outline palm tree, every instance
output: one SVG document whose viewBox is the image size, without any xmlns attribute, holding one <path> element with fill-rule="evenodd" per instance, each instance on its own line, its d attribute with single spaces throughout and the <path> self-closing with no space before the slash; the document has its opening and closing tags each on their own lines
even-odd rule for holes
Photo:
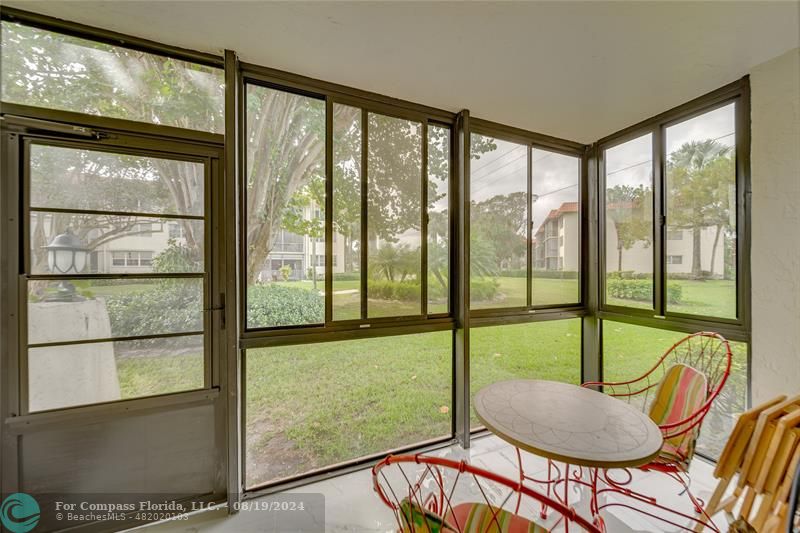
<svg viewBox="0 0 800 533">
<path fill-rule="evenodd" d="M 419 272 L 420 265 L 418 250 L 412 250 L 408 245 L 404 244 L 393 245 L 390 243 L 381 243 L 380 247 L 375 252 L 370 254 L 369 267 L 369 274 L 373 279 L 384 277 L 389 281 L 394 281 L 399 277 L 399 281 L 404 281 L 410 274 Z"/>
<path fill-rule="evenodd" d="M 716 250 L 721 232 L 729 225 L 729 186 L 735 182 L 732 153 L 732 148 L 713 139 L 687 142 L 670 154 L 667 167 L 667 178 L 669 187 L 668 202 L 668 219 L 670 225 L 691 229 L 693 237 L 692 274 L 696 279 L 702 277 L 701 254 L 701 233 L 704 227 L 716 226 L 716 233 L 711 253 L 711 272 L 713 273 Z"/>
</svg>

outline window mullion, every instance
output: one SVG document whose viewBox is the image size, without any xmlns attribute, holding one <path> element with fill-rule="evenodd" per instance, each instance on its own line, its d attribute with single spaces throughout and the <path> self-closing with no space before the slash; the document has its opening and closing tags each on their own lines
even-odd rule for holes
<svg viewBox="0 0 800 533">
<path fill-rule="evenodd" d="M 653 187 L 654 191 L 653 198 L 653 233 L 654 243 L 653 247 L 654 257 L 653 279 L 654 283 L 654 309 L 657 317 L 666 317 L 666 285 L 665 280 L 666 248 L 666 195 L 664 174 L 665 148 L 663 127 L 653 129 Z"/>
<path fill-rule="evenodd" d="M 532 194 L 533 188 L 532 179 L 532 155 L 533 147 L 529 144 L 527 147 L 527 179 L 526 210 L 527 216 L 526 223 L 526 305 L 529 309 L 532 305 L 532 276 L 533 262 L 532 258 L 533 248 L 532 242 L 533 206 L 533 199 Z"/>
<path fill-rule="evenodd" d="M 361 237 L 360 248 L 360 256 L 361 270 L 360 283 L 361 299 L 360 303 L 361 319 L 365 321 L 368 317 L 368 303 L 367 299 L 368 281 L 368 225 L 367 221 L 368 215 L 368 204 L 367 200 L 368 188 L 368 116 L 368 111 L 362 108 L 361 113 L 361 205 L 360 228 Z"/>
<path fill-rule="evenodd" d="M 422 122 L 421 149 L 421 195 L 420 218 L 420 280 L 421 316 L 427 316 L 428 312 L 428 185 L 428 124 L 427 119 Z"/>
<path fill-rule="evenodd" d="M 324 263 L 325 273 L 325 324 L 329 325 L 333 319 L 332 313 L 333 305 L 333 257 L 334 253 L 333 238 L 333 213 L 334 209 L 333 192 L 333 99 L 327 96 L 325 104 L 325 203 L 324 224 L 325 246 L 325 259 Z M 316 269 L 316 257 L 314 266 Z"/>
</svg>

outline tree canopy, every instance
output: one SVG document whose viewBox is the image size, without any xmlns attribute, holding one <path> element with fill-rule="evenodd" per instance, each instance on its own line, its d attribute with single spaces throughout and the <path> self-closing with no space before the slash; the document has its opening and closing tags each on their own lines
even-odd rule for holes
<svg viewBox="0 0 800 533">
<path fill-rule="evenodd" d="M 732 192 L 735 182 L 735 168 L 732 148 L 712 139 L 699 141 L 691 141 L 683 144 L 669 155 L 667 166 L 668 195 L 667 208 L 667 220 L 670 227 L 691 230 L 693 238 L 692 269 L 692 277 L 699 278 L 703 276 L 701 257 L 702 249 L 701 233 L 704 228 L 715 227 L 715 237 L 711 252 L 710 273 L 714 272 L 717 246 L 722 232 L 732 227 L 731 204 Z"/>
<path fill-rule="evenodd" d="M 624 250 L 629 250 L 639 241 L 648 246 L 652 239 L 652 215 L 647 215 L 651 212 L 652 198 L 652 192 L 649 187 L 624 185 L 618 185 L 606 190 L 606 209 L 607 215 L 614 225 L 617 237 L 617 270 L 622 272 L 623 266 L 622 259 Z"/>
</svg>

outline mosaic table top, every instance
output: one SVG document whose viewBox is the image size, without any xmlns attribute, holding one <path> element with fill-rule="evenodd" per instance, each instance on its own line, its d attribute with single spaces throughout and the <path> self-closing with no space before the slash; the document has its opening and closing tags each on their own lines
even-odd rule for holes
<svg viewBox="0 0 800 533">
<path fill-rule="evenodd" d="M 658 455 L 663 443 L 662 435 L 657 425 L 644 413 L 623 401 L 593 390 L 565 383 L 537 380 L 512 380 L 495 383 L 480 390 L 475 396 L 474 405 L 478 418 L 494 434 L 525 451 L 554 460 L 575 465 L 606 468 L 639 466 L 649 462 Z"/>
</svg>

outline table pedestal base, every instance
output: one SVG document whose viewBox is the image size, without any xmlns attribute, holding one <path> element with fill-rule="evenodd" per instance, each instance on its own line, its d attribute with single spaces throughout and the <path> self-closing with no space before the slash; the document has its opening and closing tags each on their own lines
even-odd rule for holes
<svg viewBox="0 0 800 533">
<path fill-rule="evenodd" d="M 602 469 L 586 467 L 589 479 L 584 478 L 584 467 L 563 464 L 563 470 L 553 461 L 548 459 L 547 479 L 536 478 L 525 474 L 520 449 L 515 447 L 518 461 L 520 483 L 523 484 L 527 481 L 545 485 L 547 496 L 552 497 L 570 508 L 569 491 L 571 481 L 590 490 L 589 508 L 595 525 L 602 531 L 606 531 L 605 523 L 600 511 L 610 507 L 622 507 L 664 522 L 678 528 L 691 532 L 698 526 L 706 527 L 716 533 L 720 531 L 709 516 L 705 513 L 703 502 L 692 494 L 689 487 L 690 481 L 687 475 L 676 472 L 661 472 L 679 483 L 682 489 L 681 494 L 686 493 L 692 502 L 695 512 L 699 517 L 686 514 L 659 504 L 656 498 L 634 491 L 628 487 L 634 478 L 629 468 L 613 469 L 622 472 L 628 477 L 622 480 L 615 480 L 608 469 Z M 605 493 L 620 494 L 642 504 L 648 505 L 663 512 L 675 515 L 689 521 L 691 528 L 642 508 L 621 502 L 613 502 L 599 503 L 599 496 Z M 541 519 L 547 519 L 548 509 L 543 503 L 540 513 Z M 515 513 L 519 512 L 521 499 L 518 498 Z M 565 531 L 568 531 L 569 524 L 565 523 Z M 560 520 L 551 526 L 556 528 Z M 599 487 L 600 482 L 605 486 Z M 563 491 L 559 490 L 563 484 Z"/>
</svg>

